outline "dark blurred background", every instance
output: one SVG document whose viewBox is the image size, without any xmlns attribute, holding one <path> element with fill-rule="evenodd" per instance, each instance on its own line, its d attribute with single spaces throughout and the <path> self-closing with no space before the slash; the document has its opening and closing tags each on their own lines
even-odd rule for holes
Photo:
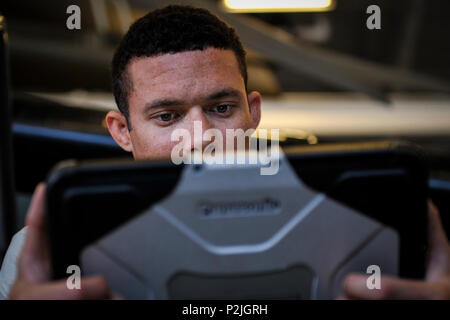
<svg viewBox="0 0 450 320">
<path fill-rule="evenodd" d="M 6 16 L 11 48 L 11 78 L 14 89 L 21 91 L 35 91 L 62 92 L 76 89 L 110 91 L 109 63 L 114 49 L 131 22 L 145 14 L 145 6 L 151 9 L 171 1 L 95 0 L 67 0 L 5 1 L 0 4 L 0 11 Z M 445 0 L 399 0 L 393 1 L 341 0 L 335 2 L 335 9 L 325 12 L 234 13 L 242 18 L 251 17 L 282 30 L 293 36 L 299 43 L 390 67 L 404 69 L 446 81 L 450 81 L 450 65 L 448 61 L 450 50 L 450 2 Z M 274 78 L 272 83 L 276 88 L 261 86 L 253 78 L 252 89 L 267 89 L 267 93 L 278 93 L 282 91 L 343 91 L 339 87 L 319 80 L 309 75 L 302 75 L 266 56 L 261 57 L 256 51 L 249 54 L 250 67 L 265 67 Z M 67 30 L 66 25 L 66 9 L 71 3 L 81 7 L 82 19 L 82 30 Z M 365 27 L 367 17 L 366 8 L 375 3 L 381 8 L 382 29 L 370 30 Z M 210 5 L 221 1 L 198 1 Z M 393 84 L 382 89 L 389 90 L 396 89 Z M 274 51 L 272 55 L 283 54 Z M 274 29 L 272 35 L 277 36 Z"/>
<path fill-rule="evenodd" d="M 280 128 L 282 144 L 311 144 L 347 141 L 401 139 L 419 144 L 428 154 L 433 178 L 450 178 L 450 0 L 335 0 L 325 11 L 291 12 L 253 12 L 239 13 L 226 11 L 223 0 L 199 1 L 175 1 L 208 8 L 236 28 L 248 52 L 249 90 L 259 90 L 263 96 L 261 128 Z M 82 159 L 117 156 L 130 157 L 114 143 L 107 131 L 103 120 L 107 111 L 116 108 L 111 92 L 110 79 L 110 63 L 114 50 L 131 23 L 150 10 L 172 3 L 168 1 L 138 0 L 12 0 L 1 0 L 0 11 L 6 21 L 8 36 L 10 87 L 12 114 L 14 175 L 20 215 L 17 225 L 21 224 L 33 188 L 58 161 L 70 158 Z M 74 4 L 81 8 L 81 30 L 70 30 L 66 28 L 67 7 Z M 367 7 L 375 4 L 381 8 L 381 30 L 370 30 L 366 27 Z"/>
</svg>

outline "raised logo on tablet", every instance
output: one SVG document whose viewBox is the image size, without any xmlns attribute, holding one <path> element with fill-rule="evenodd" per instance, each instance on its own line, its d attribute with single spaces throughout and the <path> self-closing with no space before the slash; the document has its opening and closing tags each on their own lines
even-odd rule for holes
<svg viewBox="0 0 450 320">
<path fill-rule="evenodd" d="M 201 215 L 205 217 L 236 217 L 241 216 L 264 215 L 278 214 L 281 210 L 281 205 L 279 200 L 267 197 L 259 200 L 244 200 L 232 201 L 214 202 L 210 201 L 200 203 L 200 209 Z"/>
</svg>

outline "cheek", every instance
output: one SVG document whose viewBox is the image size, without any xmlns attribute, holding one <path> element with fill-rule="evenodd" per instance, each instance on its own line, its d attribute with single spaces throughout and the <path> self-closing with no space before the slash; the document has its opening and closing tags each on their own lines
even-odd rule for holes
<svg viewBox="0 0 450 320">
<path fill-rule="evenodd" d="M 239 110 L 239 112 L 236 117 L 233 117 L 233 122 L 232 124 L 234 129 L 240 128 L 244 130 L 245 131 L 250 128 L 251 128 L 252 121 L 250 113 L 248 110 L 248 107 L 244 107 L 244 110 Z"/>
<path fill-rule="evenodd" d="M 241 116 L 233 117 L 224 122 L 218 123 L 215 127 L 220 130 L 223 134 L 225 137 L 226 129 L 232 129 L 234 130 L 241 129 L 245 131 L 251 128 L 251 122 L 249 118 L 243 115 Z"/>
<path fill-rule="evenodd" d="M 230 145 L 227 144 L 228 138 L 227 140 L 226 131 L 227 129 L 231 129 L 235 131 L 234 132 L 234 134 L 238 133 L 234 130 L 242 129 L 244 133 L 245 134 L 247 130 L 251 128 L 250 124 L 246 121 L 241 121 L 236 123 L 235 123 L 231 126 L 229 122 L 227 126 L 226 126 L 218 128 L 222 134 L 223 140 L 222 139 L 223 146 L 223 150 L 232 149 L 232 150 L 236 150 L 238 146 L 238 140 L 242 141 L 243 137 L 239 138 L 235 136 Z M 245 138 L 246 144 L 246 146 L 248 142 L 248 138 Z"/>
<path fill-rule="evenodd" d="M 156 132 L 153 130 L 140 130 L 138 133 L 137 129 L 132 136 L 133 148 L 133 152 L 135 159 L 148 160 L 160 158 L 170 158 L 171 151 L 173 146 L 177 143 L 176 141 L 172 142 L 171 139 L 171 132 L 165 130 Z"/>
</svg>

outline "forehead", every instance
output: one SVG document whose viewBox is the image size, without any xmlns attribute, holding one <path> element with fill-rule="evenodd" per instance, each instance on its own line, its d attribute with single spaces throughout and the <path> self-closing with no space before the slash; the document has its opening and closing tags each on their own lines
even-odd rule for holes
<svg viewBox="0 0 450 320">
<path fill-rule="evenodd" d="M 225 87 L 229 87 L 245 91 L 244 81 L 241 75 L 237 59 L 232 50 L 209 48 L 208 49 L 182 52 L 173 54 L 163 54 L 158 56 L 138 58 L 132 60 L 128 67 L 128 73 L 133 86 L 133 89 L 130 95 L 130 105 L 145 100 L 167 96 L 174 98 L 193 99 L 198 96 Z"/>
</svg>

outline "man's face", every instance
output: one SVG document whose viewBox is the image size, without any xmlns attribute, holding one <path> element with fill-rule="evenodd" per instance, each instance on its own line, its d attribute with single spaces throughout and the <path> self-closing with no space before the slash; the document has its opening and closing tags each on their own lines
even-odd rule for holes
<svg viewBox="0 0 450 320">
<path fill-rule="evenodd" d="M 109 131 L 118 144 L 124 149 L 133 153 L 134 159 L 145 159 L 166 158 L 170 157 L 172 149 L 179 141 L 171 141 L 171 135 L 174 129 L 187 129 L 191 134 L 192 149 L 194 145 L 194 121 L 201 121 L 203 131 L 211 128 L 215 128 L 221 131 L 224 138 L 226 129 L 254 129 L 259 125 L 261 96 L 256 92 L 252 92 L 247 96 L 243 78 L 233 51 L 211 48 L 203 50 L 190 51 L 173 54 L 165 54 L 152 57 L 136 58 L 129 63 L 127 71 L 132 83 L 132 90 L 128 99 L 131 131 L 127 126 L 126 120 L 120 112 L 112 111 L 106 117 Z M 210 141 L 202 142 L 203 149 Z"/>
</svg>

